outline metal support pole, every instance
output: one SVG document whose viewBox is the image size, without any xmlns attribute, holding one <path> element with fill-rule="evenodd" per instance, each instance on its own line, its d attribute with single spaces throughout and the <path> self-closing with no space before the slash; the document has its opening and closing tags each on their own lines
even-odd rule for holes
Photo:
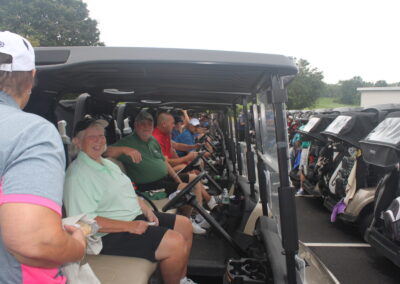
<svg viewBox="0 0 400 284">
<path fill-rule="evenodd" d="M 242 175 L 243 167 L 243 163 L 241 155 L 241 149 L 239 141 L 238 127 L 237 118 L 236 104 L 233 104 L 233 109 L 234 117 L 233 115 L 235 128 L 236 142 L 236 151 L 238 168 L 239 174 Z"/>
<path fill-rule="evenodd" d="M 252 150 L 251 144 L 250 129 L 250 119 L 247 104 L 248 102 L 247 97 L 244 96 L 242 101 L 243 103 L 243 112 L 245 120 L 245 134 L 246 150 L 246 160 L 247 166 L 248 180 L 250 185 L 251 193 L 251 197 L 255 199 L 255 187 L 254 187 L 256 179 L 255 176 L 255 167 L 254 154 Z"/>
<path fill-rule="evenodd" d="M 232 117 L 233 116 L 229 115 L 229 119 L 230 135 L 231 133 L 230 138 L 229 144 L 230 148 L 230 157 L 232 162 L 233 168 L 233 173 L 236 174 L 236 153 L 234 141 L 234 137 L 235 133 L 233 131 L 233 125 Z"/>
<path fill-rule="evenodd" d="M 290 188 L 288 169 L 289 169 L 288 160 L 288 150 L 287 129 L 285 109 L 285 103 L 287 100 L 287 94 L 282 82 L 279 77 L 275 76 L 271 77 L 272 85 L 272 92 L 271 96 L 275 118 L 275 128 L 279 166 L 280 187 L 279 188 L 279 202 L 281 222 L 282 242 L 286 258 L 288 281 L 289 284 L 295 284 L 296 282 L 295 256 L 298 251 L 298 236 L 296 208 L 293 191 L 291 187 Z"/>
</svg>

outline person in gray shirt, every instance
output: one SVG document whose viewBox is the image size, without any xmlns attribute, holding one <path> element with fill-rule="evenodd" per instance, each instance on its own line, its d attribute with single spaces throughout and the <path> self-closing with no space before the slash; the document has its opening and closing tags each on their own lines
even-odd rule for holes
<svg viewBox="0 0 400 284">
<path fill-rule="evenodd" d="M 0 283 L 65 283 L 66 279 L 60 272 L 59 267 L 65 263 L 78 261 L 83 257 L 86 247 L 85 238 L 81 230 L 71 226 L 62 227 L 61 220 L 61 212 L 64 178 L 65 158 L 61 139 L 54 125 L 39 116 L 22 111 L 28 102 L 33 84 L 35 73 L 35 56 L 33 48 L 27 40 L 16 34 L 9 32 L 0 32 L 0 264 Z"/>
</svg>

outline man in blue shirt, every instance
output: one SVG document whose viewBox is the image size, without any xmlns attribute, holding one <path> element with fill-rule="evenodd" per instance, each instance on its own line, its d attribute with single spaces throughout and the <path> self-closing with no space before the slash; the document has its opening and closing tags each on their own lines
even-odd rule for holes
<svg viewBox="0 0 400 284">
<path fill-rule="evenodd" d="M 199 120 L 197 118 L 194 118 L 190 119 L 187 127 L 182 133 L 175 138 L 175 142 L 181 143 L 184 144 L 192 145 L 196 144 L 196 135 L 198 131 L 197 131 L 200 124 Z M 178 156 L 182 157 L 183 156 L 187 154 L 186 152 L 178 151 L 177 152 Z M 194 150 L 189 150 L 191 151 L 195 150 L 193 149 Z"/>
</svg>

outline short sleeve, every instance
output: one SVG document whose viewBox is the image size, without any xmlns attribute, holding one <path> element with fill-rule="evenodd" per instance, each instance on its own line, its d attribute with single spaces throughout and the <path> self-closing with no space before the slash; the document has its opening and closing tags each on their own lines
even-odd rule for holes
<svg viewBox="0 0 400 284">
<path fill-rule="evenodd" d="M 46 206 L 52 208 L 53 203 L 61 208 L 62 200 L 64 176 L 65 172 L 65 158 L 64 149 L 59 135 L 56 129 L 53 125 L 41 118 L 36 117 L 32 117 L 33 122 L 21 129 L 18 135 L 17 140 L 10 154 L 9 160 L 6 164 L 3 175 L 3 190 L 1 203 L 14 202 L 33 203 Z M 43 203 L 43 200 L 48 200 L 49 204 Z"/>
<path fill-rule="evenodd" d="M 160 153 L 160 157 L 164 162 L 166 159 L 163 152 L 162 151 L 161 145 L 160 144 L 158 140 L 153 137 L 154 141 L 155 147 L 158 151 Z"/>
<path fill-rule="evenodd" d="M 67 216 L 73 216 L 81 214 L 86 214 L 90 218 L 95 218 L 97 215 L 98 203 L 102 196 L 102 192 L 97 192 L 94 184 L 90 182 L 90 179 L 81 175 L 77 169 L 73 169 L 75 163 L 73 163 L 67 172 L 65 181 L 64 192 L 64 205 L 66 210 Z"/>
</svg>

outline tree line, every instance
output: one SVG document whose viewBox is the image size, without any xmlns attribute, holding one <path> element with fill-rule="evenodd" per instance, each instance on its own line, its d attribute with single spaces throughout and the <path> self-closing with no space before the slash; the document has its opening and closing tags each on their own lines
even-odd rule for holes
<svg viewBox="0 0 400 284">
<path fill-rule="evenodd" d="M 357 88 L 368 87 L 381 87 L 400 86 L 400 82 L 389 84 L 385 80 L 381 80 L 374 82 L 369 82 L 365 81 L 359 76 L 355 76 L 351 79 L 339 81 L 337 84 L 327 84 L 323 82 L 323 72 L 317 69 L 312 67 L 308 61 L 300 58 L 296 63 L 299 70 L 298 74 L 288 88 L 288 95 L 289 99 L 288 104 L 288 109 L 300 109 L 313 107 L 319 97 L 329 97 L 334 98 L 334 101 L 340 103 L 350 105 L 360 105 L 360 94 L 357 90 Z"/>
</svg>

